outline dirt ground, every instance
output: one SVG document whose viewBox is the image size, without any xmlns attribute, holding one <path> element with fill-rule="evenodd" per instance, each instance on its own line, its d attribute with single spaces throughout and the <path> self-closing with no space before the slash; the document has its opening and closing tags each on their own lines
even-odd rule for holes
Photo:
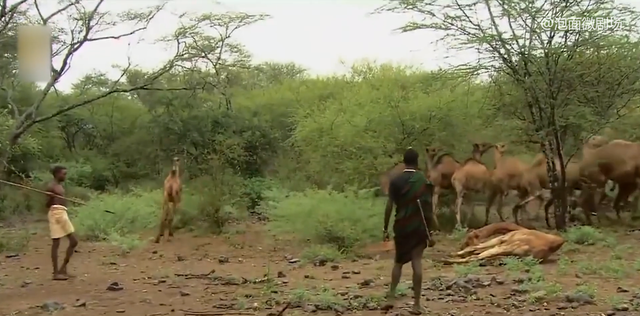
<svg viewBox="0 0 640 316">
<path fill-rule="evenodd" d="M 296 261 L 302 250 L 293 248 L 288 240 L 274 241 L 260 224 L 252 224 L 241 234 L 213 237 L 198 237 L 180 232 L 170 243 L 148 243 L 126 255 L 116 246 L 81 242 L 68 271 L 76 276 L 68 281 L 51 281 L 50 244 L 45 226 L 32 233 L 28 248 L 22 253 L 2 253 L 0 263 L 0 315 L 38 315 L 52 313 L 62 316 L 67 315 L 274 315 L 289 301 L 293 305 L 283 314 L 290 315 L 311 313 L 326 314 L 385 314 L 379 308 L 388 283 L 392 262 L 390 253 L 384 253 L 369 259 L 348 260 L 324 265 L 316 266 L 311 262 Z M 639 265 L 633 253 L 639 234 L 623 232 L 616 235 L 616 245 L 579 246 L 567 243 L 552 262 L 541 266 L 546 286 L 526 289 L 521 283 L 527 276 L 527 264 L 503 266 L 443 266 L 429 259 L 453 251 L 457 246 L 452 237 L 438 236 L 438 244 L 426 252 L 424 262 L 423 302 L 430 315 L 632 315 L 640 305 L 640 295 L 635 293 L 640 286 Z M 406 266 L 398 293 L 403 298 L 389 314 L 406 316 L 412 300 L 410 288 L 411 268 Z M 581 292 L 595 294 L 595 302 L 569 302 L 565 294 Z M 114 291 L 107 289 L 112 282 L 118 282 L 122 289 Z"/>
</svg>

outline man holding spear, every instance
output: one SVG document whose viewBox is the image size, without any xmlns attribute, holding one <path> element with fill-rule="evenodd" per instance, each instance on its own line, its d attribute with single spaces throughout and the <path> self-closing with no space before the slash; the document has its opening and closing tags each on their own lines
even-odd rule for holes
<svg viewBox="0 0 640 316">
<path fill-rule="evenodd" d="M 62 185 L 66 178 L 67 170 L 65 167 L 57 165 L 52 168 L 51 172 L 53 176 L 52 181 L 47 186 L 46 192 L 48 196 L 46 206 L 48 209 L 48 217 L 51 237 L 52 241 L 51 256 L 53 267 L 53 280 L 66 280 L 70 277 L 67 272 L 67 266 L 74 251 L 78 244 L 78 241 L 74 234 L 74 228 L 68 216 L 66 204 L 67 200 L 64 196 L 65 191 Z M 60 244 L 60 239 L 66 236 L 69 242 L 63 262 L 58 270 L 58 251 Z"/>
<path fill-rule="evenodd" d="M 388 309 L 392 308 L 395 302 L 395 293 L 401 277 L 403 267 L 406 263 L 411 262 L 413 273 L 414 304 L 412 310 L 412 314 L 419 314 L 423 312 L 421 305 L 422 271 L 422 258 L 424 249 L 435 244 L 431 237 L 428 227 L 435 227 L 431 207 L 431 198 L 433 191 L 433 186 L 426 178 L 422 172 L 417 171 L 419 154 L 416 150 L 409 148 L 404 154 L 403 160 L 405 167 L 404 171 L 389 182 L 389 198 L 386 206 L 385 213 L 383 233 L 385 241 L 389 240 L 388 228 L 392 210 L 394 203 L 396 207 L 396 213 L 393 227 L 396 256 L 391 278 L 391 284 L 387 295 L 388 301 L 384 308 Z"/>
</svg>

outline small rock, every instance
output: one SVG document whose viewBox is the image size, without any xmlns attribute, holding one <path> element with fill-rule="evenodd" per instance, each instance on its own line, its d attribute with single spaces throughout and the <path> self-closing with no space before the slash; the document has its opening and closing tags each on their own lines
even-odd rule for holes
<svg viewBox="0 0 640 316">
<path fill-rule="evenodd" d="M 330 265 L 332 266 L 330 267 L 332 271 L 336 271 L 340 269 L 340 266 L 336 264 L 332 264 L 334 265 Z"/>
<path fill-rule="evenodd" d="M 124 289 L 124 287 L 120 284 L 117 282 L 113 282 L 105 289 L 108 291 L 120 291 Z"/>
<path fill-rule="evenodd" d="M 616 312 L 611 310 L 607 311 L 606 314 L 605 312 L 606 316 L 612 316 L 616 315 Z"/>
<path fill-rule="evenodd" d="M 621 287 L 617 287 L 616 292 L 619 293 L 627 293 L 630 291 L 626 289 Z"/>
<path fill-rule="evenodd" d="M 629 305 L 625 304 L 619 304 L 621 305 L 614 306 L 613 309 L 615 311 L 629 311 L 630 309 Z"/>
<path fill-rule="evenodd" d="M 12 253 L 5 255 L 5 258 L 18 258 L 20 255 L 17 253 Z"/>
<path fill-rule="evenodd" d="M 559 310 L 564 310 L 569 308 L 570 306 L 569 304 L 565 303 L 561 303 L 557 305 L 556 309 Z"/>
<path fill-rule="evenodd" d="M 187 296 L 190 296 L 190 293 L 186 291 L 182 290 L 181 291 L 180 289 L 179 294 L 181 297 Z"/>
<path fill-rule="evenodd" d="M 31 283 L 32 285 L 32 281 L 30 280 L 24 280 L 21 285 L 22 288 L 24 288 L 30 285 Z"/>
<path fill-rule="evenodd" d="M 86 301 L 79 299 L 77 299 L 73 306 L 76 307 L 86 307 Z"/>
<path fill-rule="evenodd" d="M 304 277 L 306 279 L 315 279 L 315 277 L 311 275 L 307 274 L 305 274 Z"/>
<path fill-rule="evenodd" d="M 306 312 L 309 313 L 313 313 L 317 311 L 317 308 L 312 304 L 306 304 L 303 309 L 305 313 Z"/>
<path fill-rule="evenodd" d="M 502 285 L 506 282 L 504 280 L 495 276 L 492 276 L 490 280 L 491 283 L 494 284 L 498 285 Z"/>
<path fill-rule="evenodd" d="M 119 309 L 114 312 L 118 313 L 125 313 L 126 310 L 124 309 Z"/>
<path fill-rule="evenodd" d="M 314 266 L 316 266 L 320 267 L 325 266 L 328 262 L 327 258 L 323 256 L 317 256 L 313 261 Z"/>
<path fill-rule="evenodd" d="M 62 310 L 64 309 L 64 305 L 56 301 L 47 301 L 41 305 L 41 309 L 47 312 L 51 313 Z"/>
<path fill-rule="evenodd" d="M 180 261 L 185 261 L 186 259 L 186 258 L 180 255 L 177 255 L 176 258 L 177 261 L 182 262 Z"/>
<path fill-rule="evenodd" d="M 512 287 L 511 289 L 511 293 L 518 294 L 524 294 L 528 292 L 528 289 L 523 287 Z"/>
<path fill-rule="evenodd" d="M 366 279 L 359 283 L 360 286 L 369 286 L 374 284 L 374 280 L 372 279 Z"/>
<path fill-rule="evenodd" d="M 347 274 L 344 274 L 340 277 L 343 279 L 351 279 L 351 276 Z"/>
<path fill-rule="evenodd" d="M 587 304 L 594 304 L 594 300 L 589 295 L 582 293 L 574 293 L 570 294 L 566 294 L 565 297 L 566 302 L 570 303 Z"/>
<path fill-rule="evenodd" d="M 355 275 L 357 275 L 361 274 L 361 271 L 359 270 L 352 270 L 351 273 Z"/>
<path fill-rule="evenodd" d="M 218 262 L 221 264 L 229 263 L 229 258 L 223 255 L 220 255 L 218 259 Z"/>
<path fill-rule="evenodd" d="M 285 273 L 281 271 L 278 271 L 277 274 L 277 278 L 282 278 L 286 277 Z"/>
<path fill-rule="evenodd" d="M 297 258 L 293 258 L 293 259 L 288 260 L 288 263 L 292 264 L 299 263 L 301 260 Z"/>
</svg>

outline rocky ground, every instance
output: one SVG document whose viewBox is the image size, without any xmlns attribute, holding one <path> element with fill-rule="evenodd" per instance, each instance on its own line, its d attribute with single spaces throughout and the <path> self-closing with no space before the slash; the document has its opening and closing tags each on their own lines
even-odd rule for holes
<svg viewBox="0 0 640 316">
<path fill-rule="evenodd" d="M 304 261 L 301 249 L 291 248 L 289 241 L 275 241 L 257 225 L 246 228 L 245 233 L 216 237 L 198 237 L 181 233 L 170 243 L 147 244 L 125 255 L 120 247 L 103 244 L 81 243 L 70 267 L 75 277 L 65 282 L 50 280 L 49 242 L 45 228 L 30 233 L 28 248 L 18 252 L 5 251 L 0 258 L 0 315 L 38 315 L 52 313 L 62 316 L 67 315 L 275 315 L 289 302 L 285 315 L 314 313 L 321 314 L 385 314 L 380 309 L 389 278 L 392 253 L 382 253 L 367 259 L 349 259 L 333 262 L 320 254 Z M 425 253 L 424 305 L 431 315 L 632 315 L 640 308 L 639 280 L 640 260 L 636 261 L 634 250 L 638 237 L 637 233 L 623 232 L 615 234 L 610 233 L 606 242 L 597 242 L 593 245 L 566 244 L 552 263 L 540 265 L 531 260 L 506 259 L 484 266 L 477 264 L 445 266 L 430 260 L 458 248 L 456 237 L 438 236 L 439 244 Z M 396 308 L 386 313 L 407 316 L 411 301 L 410 267 L 406 267 L 398 293 L 402 298 Z"/>
</svg>

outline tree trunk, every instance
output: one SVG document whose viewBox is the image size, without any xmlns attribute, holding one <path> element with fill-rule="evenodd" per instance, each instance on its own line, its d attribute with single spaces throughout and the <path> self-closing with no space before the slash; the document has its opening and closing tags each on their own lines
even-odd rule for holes
<svg viewBox="0 0 640 316">
<path fill-rule="evenodd" d="M 566 197 L 566 191 L 563 184 L 558 175 L 558 171 L 555 160 L 554 140 L 551 141 L 543 142 L 542 149 L 544 156 L 545 154 L 547 165 L 547 173 L 552 197 L 554 200 L 554 216 L 557 230 L 564 230 L 566 227 L 566 218 L 565 216 L 568 205 Z M 563 166 L 559 167 L 563 169 Z"/>
</svg>

